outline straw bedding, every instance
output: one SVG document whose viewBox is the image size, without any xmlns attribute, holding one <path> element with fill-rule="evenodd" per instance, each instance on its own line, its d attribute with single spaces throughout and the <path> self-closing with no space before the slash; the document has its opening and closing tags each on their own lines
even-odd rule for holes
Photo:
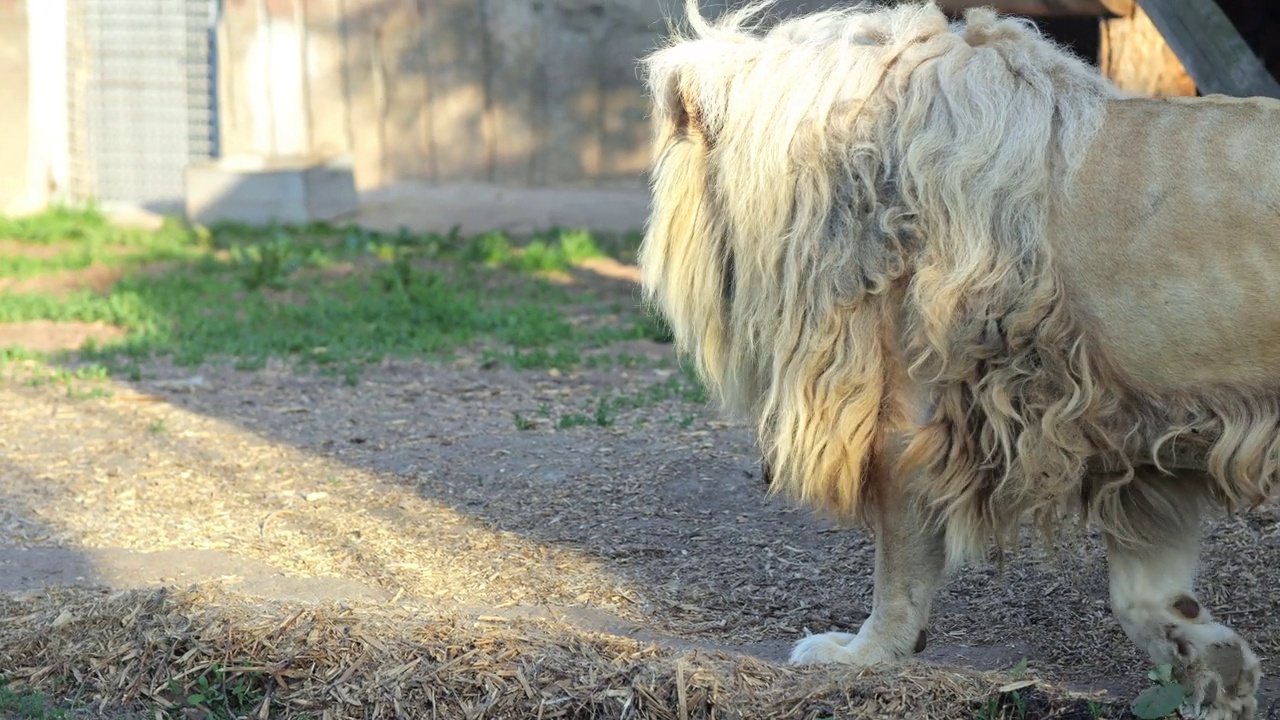
<svg viewBox="0 0 1280 720">
<path fill-rule="evenodd" d="M 193 587 L 186 590 L 111 591 L 79 588 L 53 588 L 20 596 L 0 596 L 0 663 L 11 686 L 46 690 L 72 686 L 81 689 L 80 703 L 104 715 L 202 716 L 221 708 L 223 717 L 420 718 L 881 718 L 962 719 L 1015 716 L 1022 705 L 1028 718 L 1123 717 L 1123 708 L 1098 705 L 1037 682 L 1024 681 L 1015 692 L 999 692 L 1008 678 L 911 665 L 887 674 L 792 669 L 725 652 L 675 652 L 621 637 L 583 632 L 555 622 L 519 621 L 408 611 L 375 606 L 255 604 L 212 590 Z M 219 701 L 190 703 L 191 695 L 201 691 Z"/>
</svg>

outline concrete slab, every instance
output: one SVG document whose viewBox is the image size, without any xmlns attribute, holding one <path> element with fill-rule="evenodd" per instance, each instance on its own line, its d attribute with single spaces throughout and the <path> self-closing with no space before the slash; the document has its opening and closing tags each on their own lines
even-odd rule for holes
<svg viewBox="0 0 1280 720">
<path fill-rule="evenodd" d="M 186 193 L 186 216 L 192 221 L 203 224 L 225 221 L 262 225 L 274 222 L 296 224 L 330 220 L 354 213 L 359 205 L 350 158 L 324 159 L 292 158 L 230 157 L 188 167 L 185 175 Z"/>
<path fill-rule="evenodd" d="M 436 185 L 410 182 L 363 193 L 358 213 L 345 219 L 374 230 L 394 232 L 402 226 L 419 233 L 446 233 L 456 225 L 467 235 L 497 230 L 520 234 L 554 227 L 587 229 L 600 232 L 624 233 L 642 230 L 649 210 L 649 192 L 639 189 L 594 189 L 531 187 L 524 188 L 482 183 Z"/>
</svg>

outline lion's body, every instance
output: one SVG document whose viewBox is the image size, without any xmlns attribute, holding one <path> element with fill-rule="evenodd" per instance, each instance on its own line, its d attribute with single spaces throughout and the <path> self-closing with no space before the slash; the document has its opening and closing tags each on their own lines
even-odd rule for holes
<svg viewBox="0 0 1280 720">
<path fill-rule="evenodd" d="M 1126 100 L 1088 67 L 1020 24 L 977 13 L 958 31 L 939 13 L 912 7 L 877 12 L 838 11 L 790 21 L 750 43 L 729 29 L 659 52 L 651 62 L 663 131 L 652 221 L 641 259 L 650 291 L 728 409 L 754 421 L 778 490 L 834 514 L 862 518 L 880 484 L 913 468 L 927 469 L 924 495 L 945 509 L 953 560 L 972 558 L 1029 514 L 1050 518 L 1085 496 L 1101 522 L 1132 526 L 1103 507 L 1135 467 L 1173 453 L 1178 464 L 1226 425 L 1209 467 L 1224 498 L 1233 503 L 1258 501 L 1272 485 L 1280 465 L 1280 229 L 1280 164 L 1264 150 L 1280 140 L 1280 101 L 1219 99 Z M 711 50 L 719 42 L 741 66 L 713 67 L 696 81 L 667 69 L 698 49 Z M 685 96 L 706 97 L 705 105 L 680 121 Z M 910 441 L 904 466 L 888 449 L 902 436 Z M 688 139 L 712 127 L 713 148 Z M 791 142 L 766 142 L 771 131 Z"/>
<path fill-rule="evenodd" d="M 1090 67 L 1040 36 L 1030 24 L 975 9 L 953 24 L 932 4 L 829 11 L 783 22 L 765 32 L 746 26 L 761 6 L 709 25 L 688 0 L 695 33 L 655 52 L 647 62 L 658 130 L 653 213 L 639 257 L 646 291 L 671 324 L 679 348 L 695 358 L 705 381 L 732 414 L 752 421 L 776 489 L 834 515 L 857 518 L 880 531 L 876 610 L 855 641 L 815 636 L 797 657 L 888 658 L 910 647 L 942 567 L 981 556 L 989 540 L 1008 538 L 1028 515 L 1050 524 L 1064 511 L 1083 510 L 1101 525 L 1113 552 L 1113 598 L 1127 630 L 1156 655 L 1209 642 L 1241 647 L 1239 664 L 1257 668 L 1244 642 L 1190 604 L 1187 552 L 1206 501 L 1233 508 L 1269 497 L 1280 471 L 1280 100 L 1210 98 L 1161 100 L 1125 98 Z M 1235 718 L 1251 688 L 1207 702 Z M 1159 629 L 1171 623 L 1191 634 L 1180 645 Z"/>
<path fill-rule="evenodd" d="M 1098 341 L 1126 377 L 1125 382 L 1157 394 L 1226 387 L 1257 396 L 1280 392 L 1280 152 L 1280 114 L 1280 101 L 1211 99 L 1129 100 L 1109 102 L 1106 119 L 1079 172 L 1072 200 L 1055 203 L 1046 234 L 1060 276 L 1093 322 Z"/>
</svg>

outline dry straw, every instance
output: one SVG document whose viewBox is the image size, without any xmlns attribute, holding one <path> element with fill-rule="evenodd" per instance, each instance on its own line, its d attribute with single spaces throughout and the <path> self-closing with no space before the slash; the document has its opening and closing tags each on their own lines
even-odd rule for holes
<svg viewBox="0 0 1280 720">
<path fill-rule="evenodd" d="M 885 674 L 783 667 L 740 655 L 703 651 L 673 652 L 621 637 L 588 633 L 554 622 L 468 618 L 382 607 L 316 606 L 252 603 L 205 589 L 107 592 L 78 588 L 59 588 L 0 600 L 0 665 L 11 687 L 28 687 L 58 694 L 109 716 L 203 716 L 212 705 L 219 715 L 258 718 L 648 718 L 678 720 L 701 718 L 919 718 L 928 720 L 1017 717 L 1070 718 L 1099 717 L 1084 699 L 1033 682 L 1001 696 L 999 677 L 913 665 Z"/>
</svg>

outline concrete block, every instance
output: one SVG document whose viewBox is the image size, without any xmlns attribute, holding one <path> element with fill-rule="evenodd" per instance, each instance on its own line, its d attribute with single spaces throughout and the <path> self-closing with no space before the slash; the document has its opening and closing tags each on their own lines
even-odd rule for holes
<svg viewBox="0 0 1280 720">
<path fill-rule="evenodd" d="M 297 224 L 319 221 L 329 221 L 355 213 L 358 208 L 358 199 L 351 160 L 346 157 L 335 159 L 293 158 L 269 158 L 241 156 L 188 166 L 185 174 L 187 218 L 193 222 L 204 224 L 226 221 L 257 225 L 276 223 Z"/>
</svg>

